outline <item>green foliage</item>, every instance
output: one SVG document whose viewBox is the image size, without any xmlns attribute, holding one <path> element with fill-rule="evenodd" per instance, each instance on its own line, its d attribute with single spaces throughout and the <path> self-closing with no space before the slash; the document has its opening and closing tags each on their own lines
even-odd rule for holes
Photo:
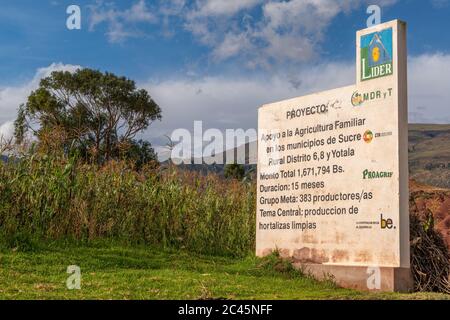
<svg viewBox="0 0 450 320">
<path fill-rule="evenodd" d="M 25 135 L 28 129 L 27 127 L 27 123 L 25 105 L 21 104 L 18 109 L 18 114 L 17 118 L 14 123 L 14 135 L 17 143 L 20 144 L 24 141 Z"/>
<path fill-rule="evenodd" d="M 245 169 L 243 165 L 237 164 L 229 164 L 225 166 L 224 170 L 224 174 L 225 178 L 230 179 L 235 179 L 240 180 L 244 179 L 245 175 Z"/>
<path fill-rule="evenodd" d="M 161 119 L 161 109 L 145 90 L 136 88 L 135 82 L 123 77 L 118 77 L 113 74 L 89 69 L 80 69 L 73 73 L 67 72 L 54 72 L 48 77 L 41 80 L 39 88 L 31 93 L 26 104 L 21 106 L 15 124 L 15 137 L 19 143 L 23 140 L 27 130 L 34 130 L 42 148 L 45 153 L 60 152 L 70 155 L 70 149 L 76 148 L 86 159 L 91 158 L 98 163 L 104 163 L 111 159 L 117 159 L 117 150 L 121 150 L 133 140 L 136 134 L 146 129 L 154 121 Z"/>
<path fill-rule="evenodd" d="M 129 247 L 112 242 L 102 243 L 93 242 L 89 245 L 82 246 L 64 243 L 42 244 L 39 250 L 32 252 L 15 252 L 11 250 L 1 250 L 0 280 L 1 278 L 0 299 L 181 299 L 195 300 L 204 298 L 217 299 L 277 300 L 322 299 L 450 299 L 449 295 L 426 293 L 405 294 L 391 293 L 373 293 L 337 288 L 328 282 L 319 282 L 294 272 L 278 271 L 271 267 L 276 266 L 278 258 L 272 256 L 262 259 L 251 256 L 236 258 L 201 255 L 181 250 L 164 250 L 146 245 Z M 82 273 L 81 290 L 66 290 L 67 265 L 79 265 Z"/>
<path fill-rule="evenodd" d="M 283 259 L 280 255 L 279 251 L 275 251 L 269 255 L 261 259 L 259 266 L 267 271 L 271 271 L 283 274 L 289 277 L 304 276 L 302 272 L 294 267 L 290 260 L 286 259 Z"/>
<path fill-rule="evenodd" d="M 16 251 L 25 252 L 31 252 L 38 248 L 38 242 L 34 240 L 32 235 L 28 232 L 17 231 L 16 233 L 12 233 L 0 235 L 0 247 L 8 248 L 12 248 Z"/>
<path fill-rule="evenodd" d="M 135 164 L 135 169 L 139 171 L 143 169 L 144 165 L 153 164 L 157 165 L 158 163 L 157 155 L 152 147 L 150 142 L 141 140 L 137 141 L 132 140 L 125 150 L 125 154 L 122 156 L 118 155 L 121 159 L 130 161 Z"/>
<path fill-rule="evenodd" d="M 131 243 L 155 244 L 165 247 L 185 248 L 192 251 L 225 255 L 243 255 L 253 250 L 255 241 L 255 186 L 234 181 L 226 181 L 214 175 L 203 176 L 195 173 L 180 171 L 175 168 L 161 169 L 144 168 L 138 173 L 124 162 L 111 162 L 103 167 L 92 166 L 77 162 L 75 157 L 71 159 L 34 155 L 25 158 L 0 164 L 0 238 L 6 239 L 8 243 L 15 243 L 12 239 L 19 233 L 39 240 L 72 239 L 82 243 L 86 243 L 97 239 L 114 239 Z"/>
</svg>

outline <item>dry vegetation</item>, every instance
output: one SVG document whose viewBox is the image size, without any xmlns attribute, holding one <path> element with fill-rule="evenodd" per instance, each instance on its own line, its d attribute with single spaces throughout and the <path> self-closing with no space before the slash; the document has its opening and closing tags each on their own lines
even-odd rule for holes
<svg viewBox="0 0 450 320">
<path fill-rule="evenodd" d="M 88 244 L 97 240 L 149 245 L 177 249 L 206 254 L 242 257 L 254 252 L 255 232 L 256 189 L 253 182 L 244 183 L 236 180 L 225 180 L 214 174 L 204 175 L 171 167 L 148 167 L 138 172 L 125 162 L 112 162 L 102 167 L 84 164 L 73 158 L 69 159 L 55 156 L 41 156 L 36 154 L 6 162 L 0 162 L 0 246 L 21 251 L 33 250 L 36 244 L 48 241 L 68 241 L 80 244 Z M 412 262 L 417 291 L 427 291 L 450 292 L 448 278 L 450 274 L 449 255 L 442 237 L 448 229 L 435 231 L 435 225 L 445 225 L 448 220 L 448 191 L 437 189 L 432 190 L 416 184 L 411 184 L 411 207 L 412 219 L 411 230 Z"/>
<path fill-rule="evenodd" d="M 10 247 L 32 247 L 34 241 L 68 239 L 85 243 L 97 239 L 111 239 L 134 243 L 158 245 L 166 247 L 183 248 L 202 253 L 228 255 L 244 255 L 249 253 L 254 245 L 255 221 L 252 213 L 255 209 L 255 185 L 225 181 L 214 175 L 204 176 L 170 167 L 163 169 L 145 169 L 138 173 L 124 162 L 112 162 L 102 168 L 79 163 L 74 159 L 69 160 L 37 155 L 0 164 L 0 230 L 3 243 Z"/>
</svg>

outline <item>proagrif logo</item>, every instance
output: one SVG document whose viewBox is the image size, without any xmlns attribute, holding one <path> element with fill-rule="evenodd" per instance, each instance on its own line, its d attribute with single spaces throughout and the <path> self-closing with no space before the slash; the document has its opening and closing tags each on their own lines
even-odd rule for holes
<svg viewBox="0 0 450 320">
<path fill-rule="evenodd" d="M 386 76 L 393 75 L 393 31 L 391 27 L 382 31 L 362 36 L 361 39 L 361 81 L 365 81 Z"/>
<path fill-rule="evenodd" d="M 392 178 L 394 173 L 390 171 L 371 171 L 366 169 L 366 170 L 363 171 L 363 178 L 364 180 L 383 179 L 388 179 Z"/>
</svg>

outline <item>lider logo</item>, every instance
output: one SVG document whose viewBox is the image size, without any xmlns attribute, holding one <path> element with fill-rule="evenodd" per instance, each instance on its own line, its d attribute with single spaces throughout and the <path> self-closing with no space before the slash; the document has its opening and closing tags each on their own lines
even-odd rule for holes
<svg viewBox="0 0 450 320">
<path fill-rule="evenodd" d="M 365 81 L 394 74 L 393 73 L 393 32 L 391 27 L 382 31 L 362 36 L 361 39 L 361 81 Z"/>
</svg>

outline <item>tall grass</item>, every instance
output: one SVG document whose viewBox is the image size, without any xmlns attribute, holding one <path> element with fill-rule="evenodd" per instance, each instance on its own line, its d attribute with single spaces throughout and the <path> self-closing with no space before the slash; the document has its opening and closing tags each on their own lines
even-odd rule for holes
<svg viewBox="0 0 450 320">
<path fill-rule="evenodd" d="M 35 155 L 18 160 L 0 164 L 0 239 L 10 246 L 22 245 L 28 241 L 53 240 L 70 240 L 87 242 L 98 239 L 111 239 L 135 243 L 181 248 L 203 253 L 227 255 L 243 255 L 254 249 L 255 240 L 255 186 L 237 181 L 226 181 L 214 175 L 205 176 L 171 167 L 163 169 L 147 169 L 137 173 L 124 162 L 112 162 L 102 168 L 78 163 L 75 158 L 69 159 Z"/>
</svg>

